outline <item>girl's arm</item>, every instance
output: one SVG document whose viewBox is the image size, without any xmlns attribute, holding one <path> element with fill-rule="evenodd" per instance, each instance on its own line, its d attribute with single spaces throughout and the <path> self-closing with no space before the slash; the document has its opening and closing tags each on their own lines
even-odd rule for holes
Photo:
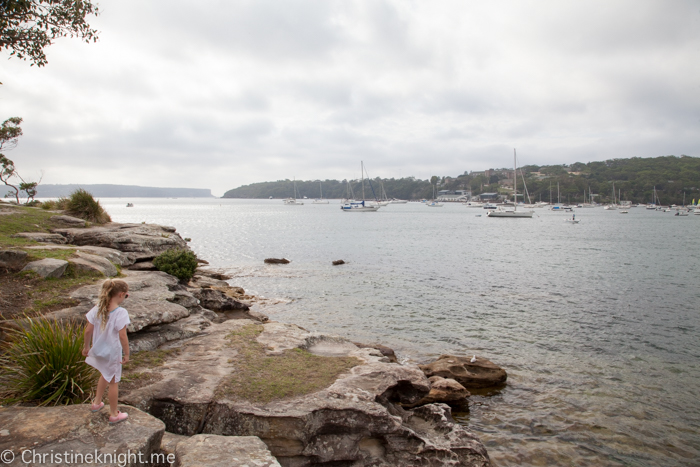
<svg viewBox="0 0 700 467">
<path fill-rule="evenodd" d="M 94 327 L 93 323 L 88 323 L 85 329 L 84 334 L 84 343 L 82 351 L 83 356 L 87 357 L 91 344 Z"/>
<path fill-rule="evenodd" d="M 122 347 L 123 355 L 123 359 L 121 360 L 121 364 L 127 363 L 129 360 L 129 345 L 126 326 L 119 331 L 119 339 Z"/>
</svg>

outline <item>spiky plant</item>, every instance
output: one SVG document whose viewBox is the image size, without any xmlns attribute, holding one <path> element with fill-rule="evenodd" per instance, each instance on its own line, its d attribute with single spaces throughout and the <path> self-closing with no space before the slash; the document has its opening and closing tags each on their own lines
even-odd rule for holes
<svg viewBox="0 0 700 467">
<path fill-rule="evenodd" d="M 83 402 L 89 398 L 90 391 L 97 377 L 97 370 L 85 364 L 82 349 L 84 341 L 82 325 L 72 322 L 65 324 L 41 317 L 25 318 L 15 321 L 16 327 L 6 330 L 7 338 L 0 353 L 0 397 L 2 403 L 12 403 L 29 401 L 44 405 L 64 405 Z"/>
<path fill-rule="evenodd" d="M 111 221 L 110 217 L 97 200 L 88 192 L 82 189 L 76 189 L 67 200 L 65 210 L 72 215 L 89 221 L 94 223 L 103 224 Z M 58 201 L 60 205 L 61 200 Z"/>
</svg>

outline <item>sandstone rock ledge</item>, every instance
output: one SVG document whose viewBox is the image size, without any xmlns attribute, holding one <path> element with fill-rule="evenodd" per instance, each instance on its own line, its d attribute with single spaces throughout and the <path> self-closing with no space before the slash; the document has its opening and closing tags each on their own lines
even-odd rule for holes
<svg viewBox="0 0 700 467">
<path fill-rule="evenodd" d="M 473 434 L 452 420 L 449 407 L 443 404 L 431 404 L 412 410 L 402 409 L 397 403 L 414 403 L 429 393 L 430 384 L 419 367 L 390 363 L 377 349 L 361 349 L 339 337 L 310 333 L 294 325 L 278 323 L 260 324 L 250 320 L 231 320 L 207 327 L 200 335 L 177 343 L 179 351 L 161 366 L 143 370 L 148 373 L 147 383 L 134 389 L 122 391 L 121 400 L 155 416 L 164 422 L 167 431 L 188 436 L 200 434 L 260 437 L 282 466 L 338 465 L 367 466 L 424 466 L 441 465 L 490 466 L 486 449 Z M 263 330 L 256 340 L 266 345 L 271 355 L 292 348 L 304 348 L 313 353 L 318 349 L 323 355 L 346 355 L 358 358 L 362 363 L 343 374 L 328 388 L 303 396 L 263 403 L 231 399 L 220 390 L 226 381 L 236 376 L 235 350 L 227 345 L 226 335 L 249 325 L 261 326 Z"/>
<path fill-rule="evenodd" d="M 86 466 L 90 465 L 129 466 L 143 465 L 138 460 L 146 461 L 147 466 L 151 464 L 152 455 L 159 451 L 164 430 L 163 422 L 134 408 L 119 407 L 129 414 L 129 419 L 119 424 L 111 425 L 107 422 L 108 411 L 91 413 L 87 404 L 60 407 L 0 407 L 0 449 L 3 453 L 0 465 L 75 465 Z"/>
</svg>

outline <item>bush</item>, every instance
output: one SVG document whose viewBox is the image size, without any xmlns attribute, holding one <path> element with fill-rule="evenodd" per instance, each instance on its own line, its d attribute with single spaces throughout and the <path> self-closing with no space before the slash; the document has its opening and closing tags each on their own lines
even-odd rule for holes
<svg viewBox="0 0 700 467">
<path fill-rule="evenodd" d="M 49 200 L 41 203 L 40 207 L 45 210 L 53 210 L 57 209 L 57 202 L 54 200 Z"/>
<path fill-rule="evenodd" d="M 102 224 L 111 222 L 111 218 L 102 207 L 98 201 L 96 201 L 90 193 L 82 189 L 78 189 L 72 193 L 65 202 L 63 198 L 58 200 L 57 205 L 61 206 L 65 204 L 65 210 L 72 215 L 95 223 Z"/>
<path fill-rule="evenodd" d="M 174 276 L 183 281 L 188 280 L 193 276 L 198 264 L 196 255 L 192 251 L 184 249 L 172 249 L 164 252 L 153 260 L 154 266 L 159 270 Z"/>
<path fill-rule="evenodd" d="M 8 338 L 0 358 L 0 396 L 3 404 L 25 401 L 37 402 L 41 405 L 61 405 L 84 402 L 89 398 L 91 389 L 98 374 L 95 369 L 85 364 L 82 349 L 84 341 L 82 325 L 72 322 L 66 325 L 53 320 L 39 318 L 27 318 L 18 324 L 17 329 L 7 329 Z"/>
</svg>

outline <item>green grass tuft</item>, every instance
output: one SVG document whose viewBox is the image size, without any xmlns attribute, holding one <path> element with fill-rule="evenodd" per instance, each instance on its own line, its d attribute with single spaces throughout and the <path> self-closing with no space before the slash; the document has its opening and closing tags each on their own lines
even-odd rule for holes
<svg viewBox="0 0 700 467">
<path fill-rule="evenodd" d="M 79 403 L 89 399 L 90 392 L 98 374 L 96 370 L 86 364 L 82 355 L 83 340 L 83 326 L 75 322 L 64 324 L 43 318 L 26 318 L 21 321 L 16 321 L 17 329 L 7 329 L 8 338 L 3 347 L 3 352 L 0 356 L 0 396 L 2 403 L 33 402 L 43 405 L 63 405 Z"/>
<path fill-rule="evenodd" d="M 88 192 L 82 189 L 78 189 L 72 193 L 67 200 L 60 199 L 56 202 L 59 209 L 65 209 L 71 215 L 98 224 L 103 224 L 111 221 L 110 217 L 97 200 Z"/>
</svg>

